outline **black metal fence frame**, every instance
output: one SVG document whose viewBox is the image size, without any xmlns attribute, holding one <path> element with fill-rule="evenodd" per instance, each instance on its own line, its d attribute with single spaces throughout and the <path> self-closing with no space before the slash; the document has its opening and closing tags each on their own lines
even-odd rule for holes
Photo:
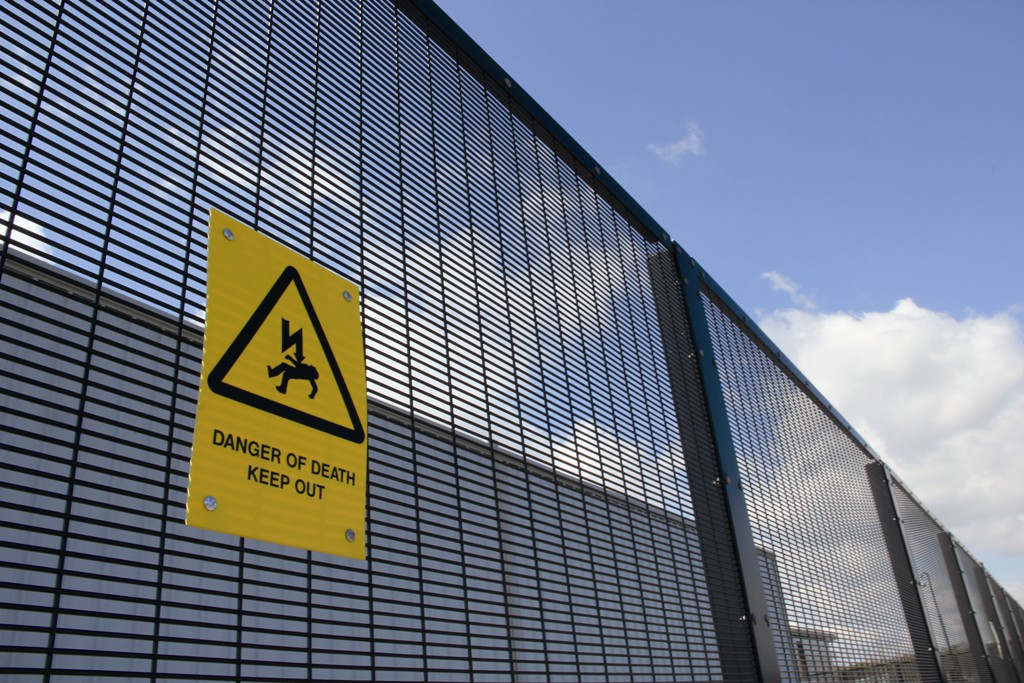
<svg viewBox="0 0 1024 683">
<path fill-rule="evenodd" d="M 693 521 L 680 514 L 672 522 L 695 536 L 704 570 L 713 645 L 720 668 L 707 677 L 725 681 L 867 680 L 974 681 L 981 683 L 1024 683 L 1024 610 L 890 472 L 868 445 L 701 266 L 443 11 L 429 0 L 396 0 L 395 7 L 460 66 L 459 78 L 475 78 L 508 107 L 509 116 L 535 136 L 534 146 L 546 145 L 556 159 L 577 175 L 569 183 L 585 184 L 633 228 L 662 248 L 647 264 L 673 404 L 662 409 L 676 417 L 687 454 L 686 475 L 693 502 Z M 798 558 L 778 557 L 772 547 L 774 531 L 753 515 L 756 486 L 743 468 L 758 467 L 746 449 L 725 378 L 738 361 L 724 352 L 708 318 L 721 313 L 779 375 L 836 428 L 845 440 L 839 449 L 853 449 L 863 461 L 864 486 L 869 486 L 877 532 L 890 564 L 881 571 L 893 580 L 887 591 L 899 603 L 882 627 L 898 622 L 901 656 L 882 653 L 877 661 L 828 661 L 832 642 L 861 635 L 791 628 L 782 596 L 792 594 L 791 572 L 801 569 Z M 87 382 L 100 311 L 122 308 L 131 312 L 125 318 L 146 319 L 147 306 L 124 301 L 55 271 L 43 261 L 14 254 L 11 238 L 35 124 L 16 133 L 25 137 L 25 157 L 10 167 L 20 169 L 4 179 L 13 189 L 5 195 L 5 239 L 0 261 L 0 279 L 41 282 L 51 292 L 60 290 L 93 311 L 82 368 Z M 548 480 L 575 490 L 588 490 L 588 483 L 502 453 L 501 449 L 379 403 L 370 410 L 380 419 L 449 442 L 453 454 L 479 452 L 498 462 L 514 462 L 539 492 Z M 488 666 L 526 667 L 509 674 L 525 680 L 559 680 L 556 665 L 533 652 L 517 665 L 514 650 L 506 663 L 499 654 Z M 614 668 L 623 646 L 605 631 L 593 626 L 605 671 L 591 673 L 594 680 L 622 679 L 626 674 Z M 18 647 L 14 623 L 0 643 L 0 672 L 33 680 L 33 670 L 4 659 L 4 652 L 39 654 L 38 649 Z M 184 287 L 178 306 L 177 339 L 171 344 L 179 358 L 195 345 L 194 332 L 185 321 L 185 310 L 199 295 Z M 54 662 L 56 624 L 61 608 L 54 604 L 42 678 L 55 681 L 62 672 Z M 56 576 L 63 575 L 68 543 L 72 496 L 66 498 Z M 605 488 L 593 494 L 642 516 L 643 503 Z M 583 633 L 592 623 L 563 605 L 564 619 Z M 6 471 L 23 473 L 16 450 L 3 452 Z M 31 543 L 6 541 L 8 551 L 31 554 Z M 73 450 L 76 454 L 86 415 L 80 408 Z M 0 340 L 18 345 L 16 329 L 0 331 Z M 113 672 L 98 666 L 93 675 L 134 676 L 130 671 Z M 155 536 L 162 549 L 169 522 L 165 518 Z M 8 349 L 0 359 L 13 367 L 20 359 Z M 546 641 L 537 651 L 553 657 L 559 651 Z M 176 397 L 169 411 L 175 415 L 189 399 Z M 244 678 L 239 644 L 234 678 Z M 4 606 L 11 614 L 23 607 L 12 597 Z M 170 492 L 173 466 L 169 462 L 163 485 Z M 9 580 L 3 587 L 16 596 L 22 587 Z M 503 672 L 474 673 L 475 680 L 486 680 Z M 77 455 L 72 456 L 69 478 L 77 477 Z M 185 261 L 203 245 L 189 242 Z M 10 510 L 28 511 L 23 503 L 7 501 Z M 569 560 L 559 570 L 570 585 Z M 181 428 L 172 420 L 166 427 L 169 437 Z M 185 377 L 181 384 L 193 387 L 199 379 Z M 18 527 L 22 537 L 33 537 L 28 527 Z M 520 549 L 511 553 L 522 560 L 529 552 Z M 48 73 L 51 54 L 46 53 L 43 73 Z M 302 582 L 313 585 L 312 568 Z M 657 510 L 651 514 L 672 517 L 672 512 Z M 241 644 L 243 627 L 240 615 L 237 630 Z M 382 681 L 393 673 L 374 672 Z M 544 213 L 544 224 L 558 220 Z M 577 676 L 583 665 L 576 654 Z M 672 655 L 685 660 L 687 651 Z"/>
</svg>

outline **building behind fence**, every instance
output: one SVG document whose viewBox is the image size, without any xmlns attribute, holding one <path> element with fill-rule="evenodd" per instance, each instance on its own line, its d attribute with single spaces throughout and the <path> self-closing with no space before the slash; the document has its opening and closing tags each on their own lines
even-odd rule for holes
<svg viewBox="0 0 1024 683">
<path fill-rule="evenodd" d="M 3 111 L 0 120 L 0 317 L 0 454 L 0 672 L 7 681 L 161 680 L 704 681 L 935 681 L 1024 683 L 1023 610 L 914 497 L 705 272 L 554 122 L 429 0 L 251 0 L 34 1 L 4 10 Z M 367 370 L 369 471 L 365 562 L 187 527 L 183 523 L 202 351 L 209 209 L 217 208 L 360 285 Z"/>
</svg>

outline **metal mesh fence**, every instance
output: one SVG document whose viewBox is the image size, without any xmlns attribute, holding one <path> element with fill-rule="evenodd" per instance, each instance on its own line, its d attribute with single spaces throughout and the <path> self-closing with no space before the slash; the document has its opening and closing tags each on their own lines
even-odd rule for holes
<svg viewBox="0 0 1024 683">
<path fill-rule="evenodd" d="M 1010 653 L 1007 646 L 1004 627 L 994 606 L 991 591 L 986 574 L 977 562 L 960 546 L 956 545 L 954 549 L 975 621 L 981 637 L 984 658 L 988 665 L 993 680 L 997 683 L 1009 683 L 1016 680 L 1016 675 L 1010 662 Z"/>
<path fill-rule="evenodd" d="M 952 574 L 941 545 L 948 542 L 942 529 L 931 516 L 900 483 L 896 487 L 899 513 L 902 518 L 921 593 L 921 600 L 942 667 L 950 680 L 977 681 L 979 677 L 975 659 L 972 655 L 967 629 L 957 603 L 953 581 L 960 578 Z"/>
<path fill-rule="evenodd" d="M 710 296 L 703 296 L 718 370 L 722 379 L 729 422 L 738 459 L 755 542 L 766 564 L 761 577 L 778 624 L 775 639 L 784 680 L 835 680 L 864 674 L 918 677 L 908 627 L 865 467 L 871 460 L 794 378 Z"/>
<path fill-rule="evenodd" d="M 986 576 L 993 606 L 993 612 L 997 618 L 997 633 L 1001 639 L 1003 676 L 1007 681 L 1020 680 L 1022 673 L 1021 665 L 1024 661 L 1024 655 L 1021 651 L 1019 638 L 1012 616 L 1010 606 L 1006 599 L 1006 595 L 999 585 Z"/>
<path fill-rule="evenodd" d="M 1005 627 L 1014 669 L 1018 681 L 1024 680 L 1024 629 L 1024 615 L 1019 606 L 1008 593 L 999 586 L 995 586 L 997 596 L 1001 597 L 1006 613 L 1006 619 L 1003 623 Z"/>
<path fill-rule="evenodd" d="M 710 607 L 647 262 L 664 247 L 636 228 L 500 88 L 486 82 L 413 8 L 373 2 L 317 7 L 308 4 L 86 3 L 31 7 L 6 16 L 24 38 L 6 84 L 19 104 L 5 119 L 4 359 L 6 376 L 4 449 L 13 459 L 5 478 L 7 603 L 13 610 L 4 671 L 53 678 L 98 674 L 247 680 L 318 677 L 461 680 L 644 680 L 721 678 Z M 215 205 L 362 285 L 370 401 L 369 561 L 365 566 L 181 527 L 203 314 L 206 210 Z"/>
<path fill-rule="evenodd" d="M 138 319 L 104 296 L 95 310 L 85 285 L 67 294 L 67 281 L 19 263 L 8 268 L 3 282 L 6 362 L 21 348 L 37 350 L 5 399 L 4 544 L 5 672 L 73 679 L 100 675 L 222 680 L 344 677 L 351 680 L 435 677 L 441 680 L 548 680 L 552 677 L 642 680 L 721 677 L 721 664 L 714 640 L 709 597 L 693 523 L 656 505 L 572 477 L 380 404 L 374 408 L 370 425 L 369 559 L 367 565 L 250 540 L 240 541 L 182 526 L 193 402 L 183 397 L 171 416 L 168 389 L 195 394 L 150 367 L 198 376 L 199 334 L 161 326 L 162 318 Z M 93 346 L 84 406 L 76 396 L 82 389 L 71 339 L 78 330 L 82 346 Z"/>
<path fill-rule="evenodd" d="M 0 671 L 6 681 L 175 680 L 722 681 L 785 680 L 922 680 L 905 600 L 864 468 L 871 459 L 710 288 L 698 312 L 688 309 L 675 245 L 587 155 L 428 1 L 39 1 L 5 6 L 0 129 L 0 374 L 0 615 Z M 183 522 L 205 321 L 207 219 L 214 206 L 360 285 L 370 409 L 366 563 L 187 527 Z M 987 602 L 989 634 L 936 582 L 938 608 L 922 601 L 929 623 L 948 621 L 943 646 L 962 680 L 990 680 L 969 665 L 1001 648 L 1006 660 L 994 680 L 1011 682 L 1020 641 L 1020 607 L 980 574 L 964 590 L 971 604 Z M 722 450 L 695 339 L 708 323 L 740 464 L 752 539 L 723 489 Z M 919 572 L 955 583 L 934 556 L 929 528 L 908 534 Z M 754 648 L 757 595 L 767 607 L 775 647 Z M 743 547 L 757 547 L 752 585 Z"/>
</svg>

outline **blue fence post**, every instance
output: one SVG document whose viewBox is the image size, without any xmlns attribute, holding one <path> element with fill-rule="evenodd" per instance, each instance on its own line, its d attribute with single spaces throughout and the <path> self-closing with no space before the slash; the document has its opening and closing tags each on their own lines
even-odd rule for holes
<svg viewBox="0 0 1024 683">
<path fill-rule="evenodd" d="M 688 310 L 692 336 L 720 472 L 719 484 L 723 490 L 742 582 L 746 611 L 740 618 L 747 622 L 751 633 L 761 680 L 765 683 L 776 683 L 782 680 L 773 629 L 787 629 L 789 624 L 771 624 L 760 563 L 747 508 L 739 464 L 729 425 L 725 399 L 714 355 L 711 334 L 701 295 L 701 282 L 706 275 L 678 244 L 672 243 L 678 277 Z"/>
</svg>

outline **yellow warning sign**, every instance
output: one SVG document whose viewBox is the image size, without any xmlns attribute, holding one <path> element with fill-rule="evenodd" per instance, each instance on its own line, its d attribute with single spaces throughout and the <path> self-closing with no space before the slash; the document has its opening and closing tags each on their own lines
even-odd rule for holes
<svg viewBox="0 0 1024 683">
<path fill-rule="evenodd" d="M 366 384 L 358 288 L 348 281 L 214 209 L 210 219 L 206 321 L 202 371 L 189 482 L 186 524 L 231 534 L 362 559 L 365 555 L 366 425 Z"/>
</svg>

